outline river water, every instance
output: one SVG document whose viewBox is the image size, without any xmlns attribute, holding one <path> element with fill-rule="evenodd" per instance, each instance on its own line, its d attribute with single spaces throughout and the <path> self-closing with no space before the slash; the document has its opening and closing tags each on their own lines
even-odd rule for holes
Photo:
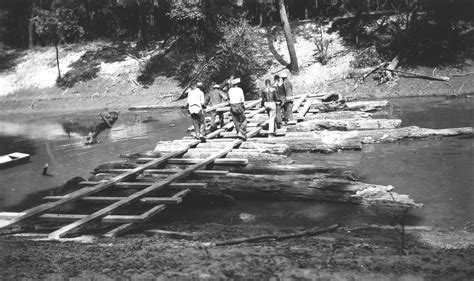
<svg viewBox="0 0 474 281">
<path fill-rule="evenodd" d="M 187 134 L 186 129 L 191 123 L 185 112 L 177 109 L 145 112 L 122 112 L 115 126 L 99 136 L 100 144 L 89 146 L 84 145 L 85 129 L 70 130 L 68 134 L 62 125 L 71 121 L 88 119 L 97 122 L 96 112 L 88 112 L 57 118 L 47 118 L 24 122 L 7 119 L 0 120 L 0 155 L 15 152 L 31 153 L 31 162 L 6 169 L 0 170 L 0 211 L 21 211 L 40 203 L 40 197 L 62 186 L 69 180 L 78 176 L 86 179 L 97 165 L 118 159 L 118 154 L 126 152 L 140 152 L 152 150 L 157 141 L 181 138 Z M 297 153 L 290 156 L 298 162 L 344 167 L 358 171 L 362 181 L 376 184 L 393 185 L 396 192 L 409 195 L 424 207 L 411 213 L 407 224 L 440 227 L 461 227 L 474 220 L 474 165 L 473 138 L 446 138 L 402 141 L 391 144 L 364 145 L 362 151 L 351 151 L 328 154 Z M 351 225 L 366 223 L 388 224 L 393 222 L 388 216 L 369 214 L 360 207 L 353 205 L 318 202 L 279 202 L 243 201 L 224 207 L 202 207 L 198 209 L 186 208 L 173 213 L 173 219 L 194 223 L 249 224 L 287 226 L 309 226 L 332 223 Z M 401 118 L 404 126 L 416 125 L 421 127 L 436 128 L 474 126 L 474 101 L 467 98 L 456 99 L 434 98 L 392 99 L 390 109 L 376 114 L 381 117 Z M 47 162 L 49 176 L 41 176 L 43 168 Z"/>
</svg>

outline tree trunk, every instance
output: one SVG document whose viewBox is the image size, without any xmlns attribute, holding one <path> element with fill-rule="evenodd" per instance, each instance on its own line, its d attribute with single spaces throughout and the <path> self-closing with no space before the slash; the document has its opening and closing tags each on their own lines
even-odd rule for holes
<svg viewBox="0 0 474 281">
<path fill-rule="evenodd" d="M 293 38 L 290 27 L 285 7 L 284 0 L 278 0 L 279 11 L 281 20 L 283 24 L 284 32 L 290 57 L 291 72 L 294 74 L 298 74 L 299 70 L 299 68 L 295 49 L 294 44 Z"/>
<path fill-rule="evenodd" d="M 58 79 L 61 79 L 61 75 L 59 61 L 59 55 L 58 44 L 56 41 L 54 44 L 56 52 L 57 70 L 58 68 Z"/>
<path fill-rule="evenodd" d="M 303 132 L 323 130 L 337 130 L 341 131 L 360 130 L 388 129 L 400 128 L 400 126 L 402 121 L 399 119 L 342 119 L 338 120 L 324 119 L 316 119 L 300 122 L 293 126 L 288 126 L 288 132 Z"/>
<path fill-rule="evenodd" d="M 31 48 L 34 46 L 34 23 L 30 18 L 28 26 L 28 44 L 29 42 L 28 47 Z"/>
</svg>

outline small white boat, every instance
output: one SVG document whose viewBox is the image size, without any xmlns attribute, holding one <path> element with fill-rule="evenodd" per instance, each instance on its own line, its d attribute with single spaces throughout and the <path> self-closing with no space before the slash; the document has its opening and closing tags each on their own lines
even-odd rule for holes
<svg viewBox="0 0 474 281">
<path fill-rule="evenodd" d="M 14 152 L 6 155 L 0 156 L 0 169 L 6 168 L 11 166 L 28 162 L 30 159 L 30 154 L 22 153 L 18 152 Z"/>
</svg>

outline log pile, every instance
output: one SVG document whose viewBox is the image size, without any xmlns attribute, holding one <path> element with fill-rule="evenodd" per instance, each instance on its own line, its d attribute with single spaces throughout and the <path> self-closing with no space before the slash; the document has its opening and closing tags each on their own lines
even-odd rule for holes
<svg viewBox="0 0 474 281">
<path fill-rule="evenodd" d="M 413 201 L 409 196 L 395 193 L 391 185 L 379 185 L 359 182 L 357 173 L 348 169 L 295 163 L 290 157 L 290 153 L 307 151 L 328 153 L 343 150 L 360 150 L 366 144 L 439 136 L 473 135 L 473 128 L 431 129 L 415 127 L 401 127 L 401 119 L 375 119 L 370 112 L 382 109 L 388 106 L 388 101 L 336 102 L 323 102 L 305 95 L 297 98 L 298 106 L 293 110 L 299 122 L 285 124 L 287 128 L 278 131 L 280 136 L 267 137 L 268 132 L 261 130 L 258 136 L 250 139 L 233 149 L 223 159 L 219 159 L 205 169 L 196 171 L 186 179 L 186 186 L 201 196 L 216 196 L 220 198 L 280 200 L 312 200 L 336 202 L 355 203 L 370 206 L 382 206 L 386 208 L 400 208 L 409 209 L 423 206 Z M 180 159 L 171 159 L 161 170 L 149 169 L 134 179 L 137 183 L 123 188 L 139 188 L 140 183 L 159 182 L 167 175 L 205 158 L 228 145 L 235 134 L 222 130 L 214 135 L 222 137 L 192 146 Z M 126 155 L 127 160 L 103 164 L 95 170 L 95 174 L 89 181 L 95 182 L 114 177 L 116 173 L 134 169 L 140 163 L 187 146 L 193 140 L 160 141 L 153 151 L 143 154 Z M 247 111 L 249 128 L 254 128 L 266 123 L 268 118 L 262 109 Z M 181 188 L 179 184 L 170 186 L 171 189 Z M 221 108 L 224 112 L 228 108 Z"/>
</svg>

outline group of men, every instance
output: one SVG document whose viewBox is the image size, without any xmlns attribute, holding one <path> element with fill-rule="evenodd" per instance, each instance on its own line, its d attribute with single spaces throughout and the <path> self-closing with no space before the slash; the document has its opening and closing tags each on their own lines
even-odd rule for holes
<svg viewBox="0 0 474 281">
<path fill-rule="evenodd" d="M 244 140 L 246 139 L 246 129 L 247 121 L 245 113 L 245 99 L 243 90 L 238 86 L 241 82 L 240 78 L 230 79 L 222 86 L 216 83 L 207 95 L 203 94 L 206 90 L 202 82 L 198 82 L 193 85 L 188 93 L 188 109 L 192 119 L 195 131 L 195 138 L 199 139 L 203 142 L 207 141 L 205 131 L 206 127 L 205 122 L 205 110 L 207 106 L 214 106 L 228 101 L 230 106 L 230 111 L 238 137 Z M 265 87 L 261 90 L 262 105 L 266 110 L 269 117 L 269 135 L 274 135 L 275 128 L 281 128 L 282 124 L 292 120 L 293 100 L 290 98 L 293 94 L 293 87 L 285 72 L 281 76 L 275 75 L 273 85 L 268 78 L 265 82 Z M 221 111 L 213 110 L 211 114 L 211 122 L 210 127 L 211 131 L 217 130 L 216 117 L 218 117 L 221 129 L 224 125 L 224 113 Z"/>
<path fill-rule="evenodd" d="M 293 120 L 293 99 L 291 98 L 293 95 L 293 86 L 286 73 L 283 73 L 281 76 L 277 75 L 274 76 L 274 81 L 273 85 L 269 79 L 265 80 L 265 86 L 261 93 L 261 97 L 262 99 L 261 104 L 266 110 L 269 117 L 269 135 L 273 135 L 275 132 L 275 128 L 281 128 L 282 124 Z"/>
<path fill-rule="evenodd" d="M 245 114 L 245 99 L 243 90 L 239 86 L 241 81 L 239 77 L 234 79 L 230 79 L 222 88 L 218 83 L 214 85 L 208 95 L 204 95 L 205 89 L 203 83 L 199 82 L 193 85 L 188 93 L 188 108 L 195 130 L 195 138 L 199 139 L 204 143 L 206 140 L 205 127 L 206 129 L 204 109 L 208 106 L 214 106 L 228 101 L 230 105 L 230 112 L 237 132 L 237 136 L 242 139 L 246 140 L 246 126 L 247 122 Z M 210 128 L 212 132 L 217 129 L 216 118 L 218 116 L 221 129 L 224 125 L 224 112 L 214 110 L 212 111 Z"/>
</svg>

